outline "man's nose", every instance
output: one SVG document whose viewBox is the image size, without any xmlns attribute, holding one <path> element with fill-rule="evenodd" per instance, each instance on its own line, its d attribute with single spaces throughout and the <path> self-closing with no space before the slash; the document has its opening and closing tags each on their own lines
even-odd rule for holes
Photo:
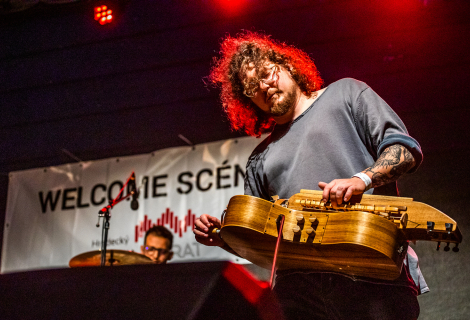
<svg viewBox="0 0 470 320">
<path fill-rule="evenodd" d="M 261 91 L 265 91 L 269 90 L 269 89 L 273 83 L 272 81 L 264 81 L 260 80 L 260 89 Z"/>
<path fill-rule="evenodd" d="M 157 249 L 156 251 L 150 252 L 149 251 L 148 255 L 152 260 L 157 260 L 160 255 L 160 253 Z"/>
<path fill-rule="evenodd" d="M 268 80 L 260 80 L 260 88 L 262 88 L 262 90 L 267 90 L 275 85 L 277 78 L 275 76 L 271 76 Z M 264 88 L 266 89 L 263 89 Z"/>
</svg>

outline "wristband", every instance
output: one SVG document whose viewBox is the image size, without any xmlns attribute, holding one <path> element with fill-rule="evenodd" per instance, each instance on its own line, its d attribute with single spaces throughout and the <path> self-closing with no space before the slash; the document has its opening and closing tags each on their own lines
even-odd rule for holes
<svg viewBox="0 0 470 320">
<path fill-rule="evenodd" d="M 369 190 L 370 189 L 372 185 L 372 181 L 368 175 L 362 172 L 360 172 L 356 174 L 351 177 L 356 177 L 360 179 L 364 182 L 366 186 L 365 191 Z"/>
</svg>

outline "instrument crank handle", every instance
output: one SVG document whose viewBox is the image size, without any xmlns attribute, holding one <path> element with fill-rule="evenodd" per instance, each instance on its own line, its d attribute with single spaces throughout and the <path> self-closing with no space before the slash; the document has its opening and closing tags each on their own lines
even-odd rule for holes
<svg viewBox="0 0 470 320">
<path fill-rule="evenodd" d="M 220 235 L 219 235 L 220 233 L 220 229 L 219 229 L 215 227 L 211 227 L 209 231 L 209 235 L 213 237 L 217 237 L 217 238 L 221 239 Z"/>
</svg>

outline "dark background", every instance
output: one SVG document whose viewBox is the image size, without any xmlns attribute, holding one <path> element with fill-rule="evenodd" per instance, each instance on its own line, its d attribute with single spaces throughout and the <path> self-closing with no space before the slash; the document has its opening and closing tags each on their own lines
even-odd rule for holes
<svg viewBox="0 0 470 320">
<path fill-rule="evenodd" d="M 135 0 L 109 3 L 117 15 L 113 24 L 102 26 L 93 20 L 93 1 L 51 5 L 41 4 L 24 11 L 0 15 L 0 211 L 0 225 L 4 220 L 9 171 L 151 152 L 158 149 L 185 145 L 179 134 L 196 144 L 244 135 L 231 131 L 218 103 L 217 90 L 208 90 L 201 79 L 209 73 L 212 57 L 217 53 L 220 40 L 227 34 L 234 35 L 242 29 L 265 32 L 280 40 L 304 49 L 315 61 L 327 85 L 343 77 L 352 77 L 366 82 L 388 102 L 406 124 L 410 134 L 421 143 L 425 160 L 417 173 L 403 177 L 399 183 L 401 195 L 432 205 L 449 215 L 459 223 L 464 239 L 459 253 L 436 251 L 434 243 L 422 242 L 414 246 L 431 292 L 420 297 L 422 319 L 466 319 L 469 313 L 470 262 L 466 242 L 466 231 L 470 229 L 468 213 L 469 171 L 467 163 L 469 158 L 470 92 L 468 82 L 470 71 L 470 2 L 465 0 L 396 0 L 392 1 L 334 0 L 239 0 L 173 1 Z"/>
</svg>

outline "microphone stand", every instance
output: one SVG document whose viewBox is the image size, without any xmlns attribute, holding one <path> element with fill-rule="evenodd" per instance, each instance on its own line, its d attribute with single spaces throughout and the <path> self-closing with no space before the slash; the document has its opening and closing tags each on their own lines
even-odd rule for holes
<svg viewBox="0 0 470 320">
<path fill-rule="evenodd" d="M 101 267 L 105 266 L 106 262 L 107 244 L 108 232 L 110 224 L 109 221 L 111 217 L 111 213 L 110 210 L 116 205 L 122 201 L 134 195 L 137 191 L 135 188 L 124 197 L 121 197 L 125 187 L 127 186 L 131 178 L 135 175 L 133 171 L 115 199 L 109 200 L 109 204 L 103 208 L 98 212 L 99 217 L 98 218 L 98 222 L 96 227 L 99 227 L 99 219 L 102 218 L 104 219 L 102 230 L 101 257 Z M 112 256 L 111 258 L 111 267 L 112 265 Z"/>
</svg>

